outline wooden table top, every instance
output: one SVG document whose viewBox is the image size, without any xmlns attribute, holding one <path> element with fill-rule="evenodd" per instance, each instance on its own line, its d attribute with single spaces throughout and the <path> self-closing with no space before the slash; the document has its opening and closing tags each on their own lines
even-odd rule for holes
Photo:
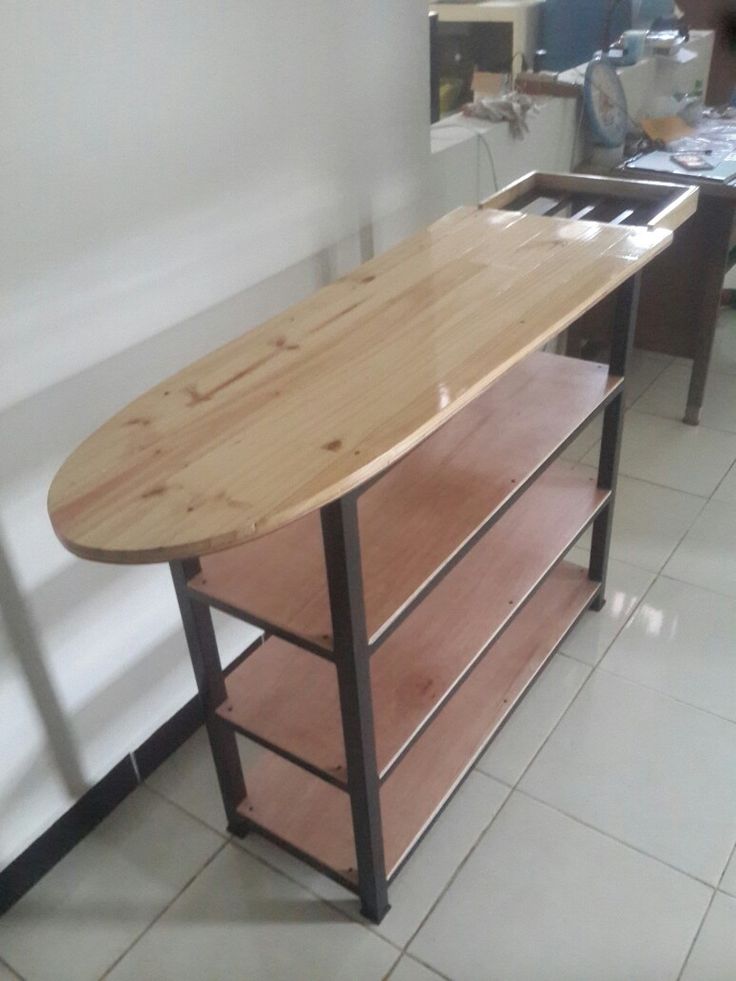
<svg viewBox="0 0 736 981">
<path fill-rule="evenodd" d="M 354 489 L 409 451 L 533 349 L 540 348 L 669 245 L 671 231 L 611 226 L 464 207 L 190 366 L 134 401 L 84 442 L 61 467 L 49 491 L 49 511 L 56 534 L 73 553 L 96 560 L 121 563 L 166 561 L 214 552 L 262 536 Z"/>
</svg>

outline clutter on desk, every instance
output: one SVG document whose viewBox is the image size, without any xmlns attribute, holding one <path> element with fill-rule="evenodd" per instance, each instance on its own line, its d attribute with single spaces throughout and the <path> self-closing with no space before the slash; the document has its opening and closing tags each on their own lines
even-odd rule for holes
<svg viewBox="0 0 736 981">
<path fill-rule="evenodd" d="M 492 122 L 508 122 L 513 136 L 518 139 L 523 138 L 524 134 L 530 130 L 527 121 L 528 115 L 538 112 L 538 106 L 529 95 L 516 91 L 512 91 L 501 95 L 482 97 L 465 106 L 462 111 L 465 116 L 481 119 Z"/>
<path fill-rule="evenodd" d="M 694 128 L 678 115 L 670 115 L 656 118 L 644 118 L 640 120 L 640 125 L 646 136 L 654 143 L 667 143 L 693 135 Z"/>
<path fill-rule="evenodd" d="M 681 176 L 696 174 L 700 179 L 728 184 L 736 179 L 736 119 L 715 118 L 711 116 L 679 137 L 661 141 L 653 151 L 641 153 L 625 163 L 626 169 L 669 173 Z"/>
</svg>

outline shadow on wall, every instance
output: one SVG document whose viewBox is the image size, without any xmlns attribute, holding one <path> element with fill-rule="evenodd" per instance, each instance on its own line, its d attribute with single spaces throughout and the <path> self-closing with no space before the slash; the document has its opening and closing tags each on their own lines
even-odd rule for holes
<svg viewBox="0 0 736 981">
<path fill-rule="evenodd" d="M 0 610 L 13 648 L 18 654 L 18 660 L 45 727 L 49 745 L 62 779 L 70 795 L 80 797 L 87 788 L 79 763 L 78 751 L 73 734 L 66 722 L 46 669 L 41 648 L 37 639 L 37 633 L 22 595 L 14 579 L 3 541 L 0 536 Z"/>
<path fill-rule="evenodd" d="M 126 666 L 126 671 L 95 691 L 94 699 L 75 710 L 73 717 L 64 716 L 44 668 L 41 652 L 26 645 L 18 659 L 44 725 L 47 740 L 36 756 L 32 757 L 24 771 L 6 787 L 5 800 L 0 799 L 0 827 L 4 814 L 6 821 L 33 792 L 38 779 L 37 766 L 42 766 L 44 757 L 50 752 L 57 770 L 70 796 L 77 800 L 91 787 L 81 771 L 79 749 L 75 732 L 83 733 L 87 739 L 95 739 L 123 707 L 134 704 L 140 696 L 166 684 L 178 673 L 185 651 L 182 633 L 177 628 L 157 644 L 138 652 L 138 660 Z M 139 741 L 132 734 L 128 751 L 137 750 Z M 127 752 L 121 751 L 118 758 L 124 758 Z M 110 769 L 120 760 L 110 761 Z"/>
<path fill-rule="evenodd" d="M 89 787 L 88 759 L 101 759 L 93 744 L 107 728 L 103 754 L 108 769 L 113 767 L 192 696 L 192 681 L 167 570 L 133 576 L 130 570 L 84 563 L 64 552 L 52 533 L 45 505 L 48 484 L 59 465 L 81 440 L 137 395 L 200 356 L 276 314 L 373 256 L 374 228 L 368 225 L 350 238 L 253 287 L 11 407 L 0 414 L 0 533 L 0 607 L 12 648 L 10 671 L 16 659 L 43 726 L 51 762 L 72 799 L 78 799 Z M 36 774 L 26 773 L 12 787 L 13 809 L 23 808 L 23 797 L 34 781 L 57 782 L 38 756 Z M 82 709 L 66 716 L 55 684 L 61 676 L 66 691 L 75 690 L 76 680 L 85 677 Z M 49 788 L 49 814 L 34 815 L 24 833 L 39 834 L 59 816 L 59 789 Z M 12 716 L 0 718 L 0 740 L 35 741 L 38 730 L 25 731 Z M 380 246 L 384 247 L 407 232 L 382 226 Z M 101 666 L 97 686 L 88 675 L 96 662 Z M 20 850 L 27 842 L 10 843 L 11 852 Z M 0 813 L 9 802 L 0 800 Z M 99 780 L 106 771 L 90 775 Z"/>
</svg>

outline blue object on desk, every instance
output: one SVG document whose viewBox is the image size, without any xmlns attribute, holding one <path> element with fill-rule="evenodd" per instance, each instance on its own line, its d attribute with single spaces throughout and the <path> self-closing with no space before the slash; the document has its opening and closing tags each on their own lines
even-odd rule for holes
<svg viewBox="0 0 736 981">
<path fill-rule="evenodd" d="M 542 48 L 546 49 L 547 54 L 544 60 L 544 70 L 561 71 L 589 61 L 595 52 L 601 48 L 607 15 L 611 0 L 546 0 L 542 7 Z M 613 41 L 632 26 L 630 0 L 622 0 L 612 13 L 609 40 Z"/>
<path fill-rule="evenodd" d="M 634 0 L 633 4 L 634 24 L 634 28 L 648 29 L 652 26 L 652 22 L 658 18 L 671 18 L 675 15 L 674 6 L 674 0 L 642 0 L 638 3 Z"/>
</svg>

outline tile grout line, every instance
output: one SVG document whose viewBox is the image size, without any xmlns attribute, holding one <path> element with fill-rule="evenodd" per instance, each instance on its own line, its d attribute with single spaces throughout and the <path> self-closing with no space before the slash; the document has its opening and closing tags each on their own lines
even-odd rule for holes
<svg viewBox="0 0 736 981">
<path fill-rule="evenodd" d="M 603 651 L 595 664 L 591 666 L 589 663 L 572 657 L 580 663 L 586 664 L 591 670 L 533 755 L 512 787 L 512 790 L 517 790 L 521 782 L 560 725 L 598 670 L 608 652 L 627 626 L 631 622 L 659 577 L 655 577 L 636 603 L 630 614 L 624 621 Z M 560 652 L 571 658 L 565 651 L 561 647 Z"/>
<path fill-rule="evenodd" d="M 578 698 L 599 670 L 613 677 L 620 677 L 602 667 L 608 652 L 638 611 L 644 601 L 659 579 L 658 574 L 644 593 L 632 612 L 591 671 L 524 770 L 514 785 L 513 789 L 583 825 L 606 836 L 612 840 L 670 868 L 712 889 L 713 886 L 683 870 L 671 865 L 665 861 L 622 840 L 607 832 L 576 817 L 520 788 L 519 785 L 533 764 Z M 671 701 L 711 716 L 715 714 L 679 701 L 663 693 L 624 679 L 627 682 L 649 690 Z M 719 884 L 725 873 L 724 869 Z M 733 724 L 732 720 L 724 720 Z"/>
<path fill-rule="evenodd" d="M 619 476 L 631 481 L 635 481 L 660 490 L 665 490 L 688 497 L 697 499 L 703 501 L 705 505 L 711 500 L 711 496 L 697 493 L 657 482 L 643 477 L 625 473 L 622 471 Z M 579 461 L 575 462 L 568 458 L 567 462 L 591 471 L 597 474 L 597 467 L 592 464 Z M 733 464 L 728 472 L 732 469 Z"/>
<path fill-rule="evenodd" d="M 515 792 L 539 804 L 552 810 L 577 824 L 590 830 L 627 849 L 699 884 L 714 892 L 716 891 L 716 887 L 690 872 L 676 866 L 666 860 L 652 854 L 626 840 L 617 837 L 613 834 L 539 797 L 524 788 L 515 787 Z"/>
<path fill-rule="evenodd" d="M 393 963 L 387 972 L 382 976 L 381 981 L 390 981 L 391 977 L 400 963 L 403 957 L 403 953 L 399 953 L 398 957 Z"/>
<path fill-rule="evenodd" d="M 613 645 L 619 638 L 624 630 L 631 622 L 635 616 L 659 577 L 659 574 L 655 574 L 648 570 L 643 570 L 635 566 L 640 571 L 645 571 L 654 577 L 636 602 L 632 610 L 607 644 L 594 664 L 568 653 L 564 648 L 564 641 L 558 652 L 591 668 L 591 672 L 585 680 L 581 689 L 587 683 L 603 661 Z M 580 693 L 580 689 L 565 710 L 564 715 Z M 543 747 L 543 743 L 530 761 L 529 767 Z M 545 744 L 551 733 L 551 731 L 545 739 Z M 555 726 L 560 723 L 561 718 Z"/>
<path fill-rule="evenodd" d="M 323 905 L 328 907 L 350 922 L 370 930 L 370 926 L 358 919 L 345 912 L 337 904 L 322 896 L 310 887 L 258 854 L 251 851 L 239 843 L 241 839 L 214 828 L 177 802 L 172 800 L 157 789 L 144 785 L 155 795 L 174 806 L 181 812 L 194 820 L 204 828 L 220 836 L 223 840 L 223 846 L 229 844 L 239 849 L 248 857 L 295 885 L 304 890 Z M 403 949 L 394 942 L 382 935 L 378 934 L 392 946 L 403 953 Z M 252 833 L 261 840 L 266 840 L 253 831 Z"/>
<path fill-rule="evenodd" d="M 657 572 L 657 577 L 661 576 L 666 566 L 683 543 L 692 530 L 695 525 L 712 499 L 712 497 L 704 499 L 697 495 L 693 495 L 703 502 L 697 513 L 689 525 L 667 557 Z"/>
<path fill-rule="evenodd" d="M 736 840 L 725 864 L 717 885 L 714 890 L 713 894 L 691 943 L 676 981 L 681 981 L 683 975 L 699 937 L 705 924 L 707 918 L 718 894 L 725 895 L 730 895 L 721 890 L 721 885 L 731 862 L 736 854 Z"/>
<path fill-rule="evenodd" d="M 445 974 L 437 968 L 424 961 L 415 954 L 409 954 L 406 950 L 400 959 L 401 961 L 406 957 L 409 961 L 413 961 L 429 971 L 442 981 L 456 981 L 456 980 Z"/>
<path fill-rule="evenodd" d="M 620 477 L 624 477 L 631 480 L 635 480 L 656 488 L 667 490 L 675 492 L 692 497 L 702 499 L 707 503 L 712 499 L 712 495 L 717 488 L 709 494 L 698 493 L 668 484 L 662 483 L 631 473 L 621 470 Z M 578 465 L 596 469 L 590 464 L 582 463 L 582 461 L 578 461 Z M 733 463 L 728 466 L 726 473 L 719 483 L 723 480 L 733 467 Z M 736 438 L 736 433 L 731 434 Z"/>
<path fill-rule="evenodd" d="M 673 577 L 663 576 L 663 571 L 665 567 L 687 536 L 707 505 L 714 497 L 736 464 L 736 460 L 730 466 L 711 493 L 703 499 L 703 503 L 697 514 L 675 546 L 657 571 L 653 580 L 630 615 L 604 651 L 577 692 L 526 767 L 514 785 L 513 791 L 525 794 L 532 799 L 537 800 L 534 796 L 519 789 L 519 785 L 533 763 L 576 700 L 598 670 L 607 673 L 612 676 L 618 677 L 603 667 L 603 663 L 607 654 L 622 632 L 636 614 L 650 591 L 661 578 L 670 578 L 674 581 L 681 582 Z M 682 968 L 678 974 L 678 981 L 682 978 L 683 973 L 690 958 L 693 949 L 722 882 L 730 862 L 736 852 L 736 843 L 725 865 L 716 888 L 707 883 L 702 883 L 712 890 L 710 899 L 694 937 L 683 962 Z M 682 870 L 678 869 L 647 853 L 635 848 L 626 842 L 621 841 L 613 836 L 566 813 L 556 808 L 544 801 L 539 800 L 539 803 L 557 810 L 568 818 L 604 835 L 614 841 L 668 867 L 679 873 L 687 876 L 695 881 L 702 882 Z M 631 410 L 638 411 L 642 414 L 651 415 L 635 408 L 638 402 L 663 374 L 667 367 L 663 369 L 651 383 L 626 410 L 627 414 Z M 677 488 L 671 488 L 664 484 L 660 484 L 653 481 L 643 481 L 653 486 L 685 493 L 690 493 Z M 699 708 L 673 698 L 671 700 L 692 708 Z M 586 451 L 577 463 L 582 466 L 587 466 L 581 461 L 591 451 Z M 621 472 L 623 476 L 628 476 L 632 479 L 636 480 L 641 478 Z M 657 694 L 668 696 L 656 689 L 648 689 Z M 689 495 L 702 498 L 702 495 Z M 588 663 L 581 660 L 580 663 Z M 714 716 L 721 719 L 721 716 Z M 706 713 L 714 715 L 716 713 Z M 660 417 L 655 415 L 656 419 Z M 643 688 L 649 688 L 642 685 Z M 722 430 L 714 430 L 720 432 Z M 713 591 L 715 595 L 719 595 Z M 700 711 L 708 711 L 700 709 Z M 573 655 L 566 655 L 572 657 Z"/>
<path fill-rule="evenodd" d="M 697 583 L 690 582 L 678 578 L 669 573 L 663 571 L 658 578 L 667 579 L 682 585 L 688 586 L 694 589 L 698 589 L 718 597 L 734 600 L 734 593 L 724 593 L 710 587 L 703 586 Z"/>
<path fill-rule="evenodd" d="M 627 412 L 634 408 L 639 401 L 645 396 L 653 386 L 664 374 L 672 365 L 675 362 L 664 362 L 660 370 L 652 380 L 645 387 L 633 401 L 630 405 L 625 406 L 625 412 Z M 632 354 L 636 348 L 632 348 Z"/>
<path fill-rule="evenodd" d="M 133 949 L 150 931 L 160 920 L 163 916 L 193 883 L 199 876 L 221 853 L 227 847 L 228 841 L 223 841 L 214 852 L 197 871 L 193 874 L 176 894 L 159 912 L 136 937 L 130 944 L 105 970 L 97 981 L 102 981 L 109 977 L 110 973 Z"/>
<path fill-rule="evenodd" d="M 12 981 L 26 981 L 26 979 L 14 968 L 5 960 L 0 956 L 0 964 L 3 968 L 7 969 L 12 976 Z"/>
<path fill-rule="evenodd" d="M 408 949 L 433 913 L 473 854 L 477 849 L 480 843 L 504 809 L 511 798 L 514 788 L 478 770 L 485 779 L 491 779 L 501 784 L 509 791 L 501 805 L 486 826 L 482 830 L 469 850 L 454 871 L 417 927 L 404 945 L 403 951 L 423 965 L 434 971 L 444 978 L 447 977 L 428 964 L 427 964 L 414 954 L 410 954 Z"/>
<path fill-rule="evenodd" d="M 232 840 L 232 835 L 217 828 L 211 825 L 176 801 L 171 799 L 159 790 L 143 782 L 142 786 L 155 796 L 176 808 L 179 811 L 212 833 L 216 834 L 223 839 L 226 843 Z"/>
<path fill-rule="evenodd" d="M 231 843 L 234 847 L 238 848 L 247 856 L 290 882 L 306 892 L 322 905 L 337 913 L 342 919 L 366 930 L 373 935 L 378 937 L 399 952 L 399 960 L 404 952 L 403 948 L 393 940 L 379 933 L 375 925 L 365 921 L 363 917 L 358 918 L 346 912 L 338 903 L 321 895 L 311 887 L 269 861 L 264 857 L 249 850 L 233 839 Z M 359 902 L 359 898 L 351 893 L 349 901 L 355 905 Z M 261 841 L 268 841 L 253 830 L 252 834 Z M 391 972 L 395 969 L 398 959 L 392 967 Z M 309 867 L 307 863 L 301 863 Z"/>
<path fill-rule="evenodd" d="M 511 791 L 516 791 L 554 810 L 576 822 L 606 836 L 612 840 L 672 869 L 712 889 L 718 888 L 691 874 L 619 838 L 545 801 L 526 790 L 522 789 L 518 786 L 578 698 L 599 670 L 604 673 L 617 678 L 621 677 L 602 667 L 607 653 L 633 618 L 660 577 L 658 574 L 644 593 L 632 612 L 603 653 L 546 737 L 513 786 Z M 667 694 L 624 678 L 625 682 L 635 685 L 676 703 L 733 725 L 733 720 L 727 719 L 701 708 L 679 700 Z M 727 862 L 719 880 L 719 887 L 728 866 Z M 736 854 L 736 842 L 732 854 Z M 589 662 L 578 661 L 584 664 Z"/>
<path fill-rule="evenodd" d="M 383 981 L 391 981 L 391 977 L 401 962 L 405 959 L 415 962 L 443 981 L 454 981 L 454 979 L 440 971 L 435 967 L 429 965 L 414 954 L 410 954 L 406 951 L 403 951 L 396 963 L 393 966 L 389 975 Z"/>
<path fill-rule="evenodd" d="M 734 899 L 736 899 L 736 893 L 730 893 L 721 888 L 722 886 L 723 880 L 732 862 L 736 862 L 736 840 L 735 842 L 718 883 L 717 890 L 722 894 Z"/>
<path fill-rule="evenodd" d="M 399 955 L 385 974 L 381 977 L 381 981 L 391 981 L 391 976 L 399 965 L 403 959 L 404 955 L 400 953 Z"/>
<path fill-rule="evenodd" d="M 704 714 L 730 725 L 736 725 L 736 719 L 725 716 L 699 705 L 684 700 L 684 699 L 663 691 L 651 685 L 629 678 L 601 665 L 601 671 L 605 674 L 654 694 L 682 706 Z"/>
<path fill-rule="evenodd" d="M 735 461 L 728 470 L 710 496 L 709 501 L 715 500 L 715 494 L 719 491 L 721 487 L 732 472 L 736 473 L 736 461 Z M 721 503 L 730 503 L 727 501 L 718 501 Z"/>
<path fill-rule="evenodd" d="M 672 423 L 679 424 L 693 430 L 705 430 L 709 432 L 736 437 L 736 431 L 732 429 L 721 429 L 701 422 L 696 426 L 690 426 L 684 422 L 682 418 L 674 418 L 670 415 L 661 415 L 654 412 L 638 409 L 631 407 L 626 411 L 634 411 L 639 415 L 661 420 Z"/>
<path fill-rule="evenodd" d="M 717 888 L 693 875 L 618 838 L 606 831 L 586 822 L 579 818 L 545 801 L 526 790 L 521 789 L 519 785 L 552 736 L 577 700 L 596 674 L 599 669 L 612 677 L 620 677 L 602 667 L 605 656 L 626 627 L 631 621 L 660 576 L 655 576 L 653 581 L 642 596 L 631 613 L 581 685 L 539 747 L 511 789 L 554 810 L 568 818 L 603 835 L 608 838 L 685 876 L 704 885 L 708 888 L 713 889 Z M 627 682 L 649 690 L 669 700 L 705 714 L 713 716 L 714 714 L 687 703 L 682 703 L 664 693 L 648 688 L 635 682 L 631 682 L 627 679 L 622 679 Z M 720 883 L 725 873 L 725 868 L 718 882 Z M 733 724 L 732 720 L 723 720 Z M 733 851 L 736 852 L 736 844 Z"/>
<path fill-rule="evenodd" d="M 676 981 L 681 981 L 682 978 L 693 951 L 696 943 L 701 933 L 706 920 L 714 902 L 717 891 L 714 890 L 696 930 L 689 946 L 681 967 L 678 973 Z"/>
</svg>

